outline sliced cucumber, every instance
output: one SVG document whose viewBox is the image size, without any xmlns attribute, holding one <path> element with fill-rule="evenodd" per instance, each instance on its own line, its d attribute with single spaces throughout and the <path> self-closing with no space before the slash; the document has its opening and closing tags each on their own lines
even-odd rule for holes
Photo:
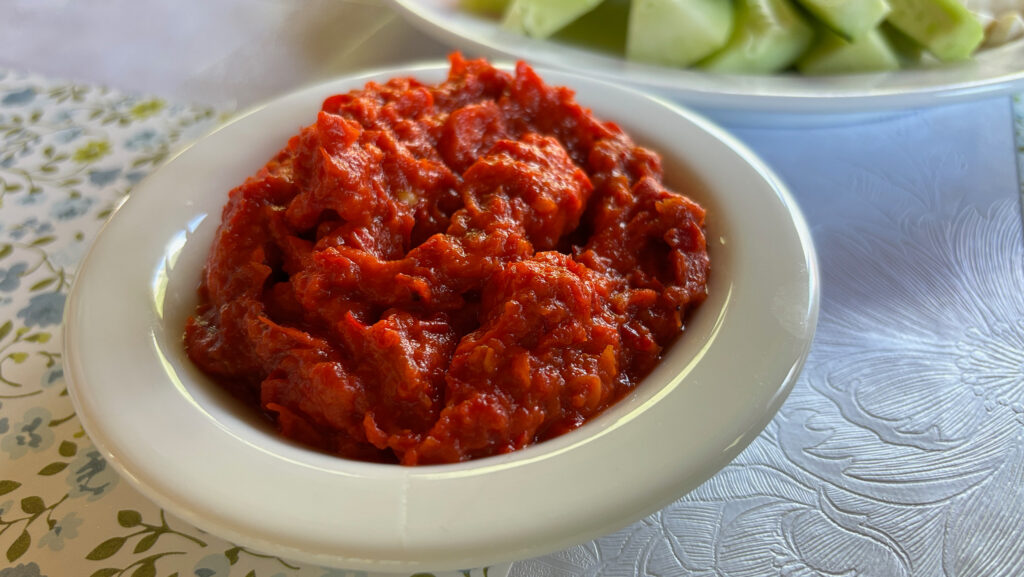
<svg viewBox="0 0 1024 577">
<path fill-rule="evenodd" d="M 459 0 L 459 8 L 469 11 L 484 14 L 499 15 L 503 14 L 507 7 L 510 0 Z"/>
<path fill-rule="evenodd" d="M 797 62 L 797 70 L 806 75 L 822 75 L 888 71 L 899 69 L 900 60 L 882 32 L 876 27 L 851 42 L 822 26 L 813 45 Z"/>
<path fill-rule="evenodd" d="M 984 29 L 974 15 L 959 0 L 890 0 L 891 11 L 887 18 L 888 22 L 925 47 L 928 51 L 941 60 L 950 61 L 963 60 L 969 58 L 984 39 Z"/>
<path fill-rule="evenodd" d="M 510 30 L 538 38 L 547 38 L 597 6 L 603 0 L 512 0 L 504 16 L 503 27 Z"/>
<path fill-rule="evenodd" d="M 627 25 L 630 9 L 630 0 L 604 0 L 601 4 L 565 27 L 556 33 L 552 38 L 572 44 L 601 51 L 610 52 L 620 56 L 625 53 L 627 33 Z"/>
<path fill-rule="evenodd" d="M 736 5 L 735 23 L 729 40 L 723 48 L 700 62 L 698 66 L 713 72 L 766 74 L 776 72 L 789 67 L 809 47 L 814 37 L 814 30 L 789 0 L 737 0 Z"/>
<path fill-rule="evenodd" d="M 879 25 L 890 11 L 890 6 L 886 0 L 797 0 L 803 7 L 823 24 L 839 35 L 850 41 L 859 38 Z"/>
<path fill-rule="evenodd" d="M 879 28 L 880 32 L 885 36 L 889 44 L 897 55 L 902 67 L 908 67 L 919 65 L 923 58 L 925 53 L 924 49 L 921 45 L 898 29 L 887 22 L 883 22 Z"/>
<path fill-rule="evenodd" d="M 682 67 L 688 66 L 722 48 L 728 40 L 733 26 L 734 9 L 731 1 L 715 0 L 634 0 L 630 11 L 626 49 L 626 56 L 631 60 Z"/>
</svg>

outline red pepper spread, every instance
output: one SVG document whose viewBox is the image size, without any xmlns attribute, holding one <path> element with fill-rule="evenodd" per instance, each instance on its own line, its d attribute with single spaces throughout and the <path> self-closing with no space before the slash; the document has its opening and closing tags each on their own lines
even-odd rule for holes
<svg viewBox="0 0 1024 577">
<path fill-rule="evenodd" d="M 305 128 L 259 172 L 231 192 L 199 288 L 201 303 L 185 329 L 185 345 L 192 361 L 229 390 L 263 409 L 285 436 L 347 458 L 411 465 L 462 461 L 512 451 L 575 429 L 627 394 L 658 363 L 662 350 L 681 332 L 686 311 L 704 300 L 709 264 L 703 228 L 704 210 L 690 199 L 664 188 L 659 156 L 637 145 L 616 125 L 596 119 L 567 88 L 548 86 L 524 63 L 512 73 L 455 54 L 447 81 L 435 86 L 404 77 L 325 99 L 315 123 Z"/>
</svg>

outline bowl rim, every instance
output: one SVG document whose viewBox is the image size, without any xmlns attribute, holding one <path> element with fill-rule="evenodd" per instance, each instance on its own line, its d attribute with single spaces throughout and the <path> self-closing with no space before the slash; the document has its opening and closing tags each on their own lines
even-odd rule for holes
<svg viewBox="0 0 1024 577">
<path fill-rule="evenodd" d="M 197 250 L 201 231 L 217 227 L 220 218 L 194 218 L 190 199 L 168 200 L 168 189 L 222 154 L 238 174 L 263 165 L 271 154 L 226 150 L 261 139 L 263 150 L 277 151 L 284 141 L 259 129 L 269 123 L 293 133 L 302 127 L 283 117 L 314 113 L 294 110 L 331 94 L 394 76 L 442 76 L 448 65 L 430 63 L 389 67 L 346 76 L 302 89 L 247 111 L 174 156 L 143 181 L 103 227 L 79 269 L 64 312 L 64 362 L 70 394 L 83 426 L 97 447 L 129 483 L 169 512 L 203 529 L 240 544 L 288 558 L 349 569 L 396 571 L 459 569 L 542 555 L 608 533 L 663 507 L 705 480 L 739 453 L 768 424 L 790 390 L 809 352 L 819 308 L 818 269 L 808 227 L 784 184 L 742 143 L 691 111 L 638 91 L 560 71 L 536 69 L 546 82 L 585 90 L 585 106 L 620 106 L 624 125 L 651 111 L 658 118 L 644 121 L 684 131 L 695 154 L 726 155 L 730 176 L 761 189 L 742 198 L 730 198 L 730 216 L 775 237 L 774 251 L 789 251 L 776 272 L 751 270 L 771 252 L 734 230 L 720 236 L 713 250 L 748 263 L 743 275 L 763 274 L 774 293 L 765 312 L 735 308 L 755 297 L 751 286 L 722 285 L 722 308 L 703 319 L 711 339 L 689 345 L 702 357 L 683 358 L 663 385 L 606 412 L 601 422 L 513 454 L 458 464 L 410 468 L 348 461 L 268 438 L 261 447 L 229 413 L 211 414 L 209 399 L 199 399 L 167 356 L 172 339 L 160 334 L 166 291 L 182 247 L 206 254 L 209 244 Z M 715 389 L 708 363 L 723 332 L 742 329 L 757 347 L 772 339 L 764 359 L 760 347 L 742 351 L 754 368 L 746 369 L 749 382 L 733 383 L 727 394 Z M 694 424 L 672 422 L 688 396 L 726 412 L 710 416 L 727 421 L 702 440 Z M 686 454 L 660 457 L 634 448 L 653 434 L 685 435 Z M 186 222 L 151 222 L 156 240 L 124 244 L 137 220 L 174 213 L 193 214 Z M 739 316 L 752 314 L 770 326 L 746 326 Z M 718 175 L 691 165 L 710 186 Z M 335 526 L 327 509 L 352 516 Z M 125 267 L 139 251 L 149 251 L 140 265 Z M 758 207 L 760 214 L 742 216 L 736 206 Z M 116 358 L 117 347 L 128 347 L 136 357 Z M 229 189 L 221 187 L 214 207 L 222 205 Z M 500 500 L 516 490 L 530 499 Z M 483 519 L 482 502 L 497 520 Z M 305 493 L 292 492 L 297 481 Z M 267 500 L 276 495 L 290 502 Z M 190 429 L 180 430 L 184 417 Z"/>
</svg>

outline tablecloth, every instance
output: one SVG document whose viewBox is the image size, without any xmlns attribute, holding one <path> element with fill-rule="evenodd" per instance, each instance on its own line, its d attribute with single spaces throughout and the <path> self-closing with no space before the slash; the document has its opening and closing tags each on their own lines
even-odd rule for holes
<svg viewBox="0 0 1024 577">
<path fill-rule="evenodd" d="M 63 378 L 60 328 L 65 301 L 77 265 L 100 228 L 133 185 L 177 149 L 216 125 L 223 117 L 212 108 L 175 105 L 158 98 L 133 96 L 92 86 L 55 82 L 37 76 L 0 71 L 0 368 L 0 551 L 0 577 L 132 576 L 360 577 L 367 573 L 306 566 L 231 544 L 174 519 L 123 482 L 91 443 L 76 418 Z M 507 566 L 436 574 L 447 577 L 502 577 Z"/>
<path fill-rule="evenodd" d="M 1024 174 L 1024 104 L 1003 98 L 912 112 L 867 125 L 737 130 L 788 182 L 812 227 L 822 270 L 823 302 L 818 332 L 807 367 L 779 415 L 739 458 L 700 488 L 664 510 L 621 531 L 560 553 L 515 563 L 511 574 L 522 577 L 585 575 L 809 576 L 813 575 L 1016 576 L 1024 569 L 1024 388 L 1024 242 L 1019 174 Z M 61 368 L 60 323 L 64 300 L 80 259 L 102 224 L 134 185 L 173 151 L 224 119 L 216 109 L 0 70 L 0 552 L 0 577 L 124 576 L 353 577 L 362 573 L 305 566 L 234 545 L 179 521 L 143 498 L 109 468 L 81 429 L 68 398 Z M 495 567 L 488 575 L 501 576 L 508 567 Z"/>
<path fill-rule="evenodd" d="M 622 531 L 554 555 L 513 565 L 512 577 L 626 576 L 777 577 L 869 576 L 888 577 L 1012 577 L 1024 575 L 1024 383 L 1024 247 L 1018 166 L 1024 159 L 1024 119 L 1019 96 L 1014 111 L 1008 98 L 909 113 L 880 123 L 808 129 L 741 130 L 736 133 L 776 169 L 791 188 L 812 229 L 822 276 L 821 316 L 807 364 L 785 404 L 766 430 L 732 463 L 692 493 L 658 513 Z"/>
</svg>

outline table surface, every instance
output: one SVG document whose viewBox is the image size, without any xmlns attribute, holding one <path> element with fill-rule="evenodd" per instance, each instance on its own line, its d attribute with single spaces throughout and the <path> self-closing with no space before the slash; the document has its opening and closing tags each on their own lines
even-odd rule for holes
<svg viewBox="0 0 1024 577">
<path fill-rule="evenodd" d="M 869 124 L 735 129 L 735 133 L 766 160 L 790 187 L 812 228 L 823 276 L 820 324 L 807 366 L 782 410 L 759 438 L 719 474 L 678 502 L 620 532 L 541 558 L 515 562 L 509 572 L 519 577 L 658 575 L 733 576 L 879 575 L 884 576 L 1019 576 L 1024 570 L 1024 366 L 1024 229 L 1020 203 L 1024 168 L 1024 103 L 999 98 L 948 107 L 910 111 Z M 60 365 L 60 315 L 75 267 L 105 218 L 136 182 L 173 151 L 234 112 L 313 82 L 368 68 L 444 56 L 447 48 L 415 31 L 377 0 L 224 0 L 136 1 L 5 0 L 0 23 L 0 547 L 0 577 L 147 575 L 171 576 L 338 577 L 355 573 L 304 566 L 232 545 L 165 514 L 107 468 L 80 427 L 65 393 Z M 499 577 L 510 570 L 503 565 L 487 573 Z"/>
</svg>

